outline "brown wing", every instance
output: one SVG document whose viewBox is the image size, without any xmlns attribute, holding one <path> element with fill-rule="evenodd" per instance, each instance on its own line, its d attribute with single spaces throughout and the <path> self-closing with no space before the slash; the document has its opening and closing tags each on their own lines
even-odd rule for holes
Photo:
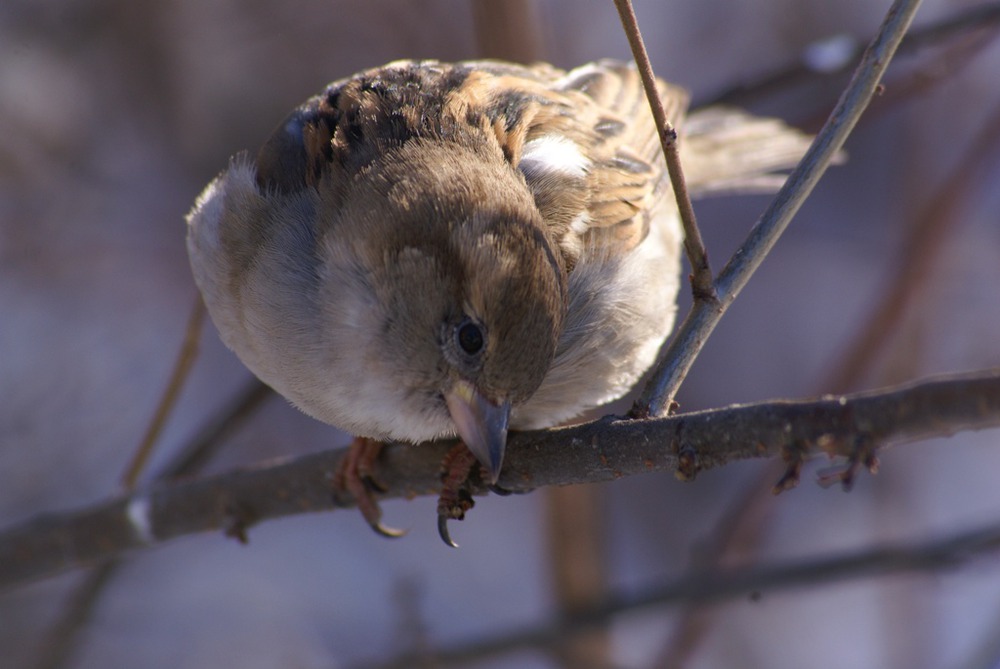
<svg viewBox="0 0 1000 669">
<path fill-rule="evenodd" d="M 455 117 L 480 114 L 499 141 L 508 160 L 521 171 L 541 213 L 560 244 L 569 266 L 573 266 L 584 248 L 607 248 L 622 252 L 640 243 L 648 232 L 651 207 L 668 183 L 655 129 L 635 66 L 615 61 L 602 61 L 564 72 L 543 64 L 527 68 L 488 61 L 461 64 L 474 69 L 452 97 Z M 670 119 L 677 123 L 683 113 L 688 98 L 683 90 L 661 84 L 661 93 Z"/>
<path fill-rule="evenodd" d="M 369 70 L 334 83 L 292 113 L 257 155 L 258 183 L 285 192 L 312 185 L 332 170 L 344 171 L 346 177 L 416 136 L 475 142 L 495 142 L 509 163 L 522 173 L 537 205 L 571 267 L 585 247 L 618 251 L 634 248 L 646 237 L 653 204 L 668 195 L 669 185 L 655 129 L 635 65 L 605 59 L 565 72 L 544 64 L 528 67 L 495 61 L 474 61 L 450 64 L 433 61 L 402 61 Z M 693 113 L 685 123 L 681 152 L 692 192 L 697 195 L 722 192 L 774 190 L 784 178 L 774 172 L 795 163 L 808 144 L 808 137 L 777 121 L 752 117 L 738 110 L 714 108 Z M 661 97 L 670 120 L 679 127 L 688 102 L 684 90 L 659 82 Z"/>
<path fill-rule="evenodd" d="M 633 64 L 604 59 L 566 73 L 543 64 L 528 68 L 486 61 L 473 64 L 478 70 L 495 76 L 477 81 L 500 140 L 513 163 L 519 165 L 542 213 L 563 242 L 564 251 L 572 264 L 582 246 L 632 248 L 645 238 L 655 202 L 669 195 L 669 184 L 658 138 L 638 72 Z M 779 120 L 752 116 L 738 109 L 715 107 L 697 110 L 685 118 L 688 96 L 684 90 L 659 81 L 659 93 L 669 120 L 682 132 L 680 150 L 688 187 L 693 196 L 776 191 L 786 179 L 782 171 L 794 166 L 808 148 L 811 137 Z M 521 161 L 524 146 L 547 135 L 559 135 L 573 142 L 589 161 L 585 175 L 535 168 Z"/>
<path fill-rule="evenodd" d="M 572 70 L 560 84 L 565 90 L 582 93 L 593 101 L 593 105 L 584 106 L 588 113 L 579 118 L 592 127 L 592 141 L 589 145 L 592 167 L 589 174 L 590 196 L 588 207 L 591 229 L 584 238 L 590 241 L 608 237 L 606 231 L 614 232 L 611 238 L 632 248 L 643 240 L 648 232 L 649 218 L 655 203 L 669 186 L 659 140 L 642 83 L 634 64 L 604 60 Z M 669 121 L 676 126 L 682 122 L 689 96 L 683 89 L 658 81 L 658 89 Z"/>
<path fill-rule="evenodd" d="M 314 184 L 334 170 L 344 173 L 340 183 L 396 147 L 416 137 L 475 142 L 495 142 L 509 163 L 522 173 L 535 201 L 571 268 L 584 248 L 622 252 L 635 247 L 647 236 L 652 206 L 668 186 L 656 132 L 635 66 L 615 61 L 601 61 L 566 72 L 547 65 L 526 67 L 495 61 L 474 61 L 450 64 L 433 61 L 399 61 L 334 83 L 294 112 L 257 155 L 258 182 L 285 192 Z M 671 121 L 679 122 L 688 100 L 683 90 L 661 83 L 661 95 Z"/>
</svg>

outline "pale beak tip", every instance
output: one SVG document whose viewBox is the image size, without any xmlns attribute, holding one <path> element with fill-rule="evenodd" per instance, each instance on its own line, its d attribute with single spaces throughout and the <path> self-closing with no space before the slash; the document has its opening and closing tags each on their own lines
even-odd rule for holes
<svg viewBox="0 0 1000 669">
<path fill-rule="evenodd" d="M 502 465 L 502 457 L 486 466 L 489 476 L 489 483 L 494 486 L 498 481 Z"/>
</svg>

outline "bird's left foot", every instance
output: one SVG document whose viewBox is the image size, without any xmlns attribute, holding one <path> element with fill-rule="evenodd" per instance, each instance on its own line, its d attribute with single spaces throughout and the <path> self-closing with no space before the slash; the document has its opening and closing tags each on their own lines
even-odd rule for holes
<svg viewBox="0 0 1000 669">
<path fill-rule="evenodd" d="M 406 531 L 386 526 L 381 523 L 382 511 L 374 495 L 385 490 L 375 477 L 375 463 L 385 445 L 383 442 L 362 437 L 356 437 L 350 446 L 347 456 L 343 459 L 334 476 L 333 481 L 334 495 L 346 491 L 353 497 L 359 510 L 364 518 L 376 533 L 389 538 L 397 538 L 405 535 Z"/>
<path fill-rule="evenodd" d="M 483 470 L 476 458 L 463 443 L 459 443 L 445 456 L 441 466 L 442 489 L 438 500 L 438 526 L 439 534 L 445 543 L 455 549 L 459 546 L 451 539 L 447 524 L 449 520 L 463 520 L 466 512 L 473 507 L 475 503 L 467 485 L 471 479 L 478 481 L 483 475 Z"/>
</svg>

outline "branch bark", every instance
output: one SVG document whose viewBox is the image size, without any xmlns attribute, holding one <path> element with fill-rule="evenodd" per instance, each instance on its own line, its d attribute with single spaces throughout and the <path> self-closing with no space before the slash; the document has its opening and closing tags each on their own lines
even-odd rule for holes
<svg viewBox="0 0 1000 669">
<path fill-rule="evenodd" d="M 501 486 L 512 491 L 527 491 L 544 486 L 605 481 L 646 472 L 675 471 L 690 477 L 696 472 L 744 459 L 783 456 L 795 468 L 805 457 L 819 453 L 845 457 L 853 464 L 868 462 L 876 447 L 967 430 L 1000 426 L 1000 369 L 983 373 L 938 379 L 886 390 L 806 401 L 774 401 L 644 420 L 631 420 L 609 417 L 579 426 L 511 435 Z M 91 564 L 183 535 L 219 529 L 244 540 L 246 529 L 257 522 L 283 516 L 354 506 L 353 498 L 332 499 L 330 478 L 347 449 L 338 449 L 192 481 L 161 484 L 81 510 L 47 515 L 0 532 L 0 589 Z M 383 498 L 413 497 L 437 492 L 440 462 L 452 444 L 437 442 L 414 447 L 398 445 L 385 449 L 378 480 L 387 488 Z"/>
<path fill-rule="evenodd" d="M 807 152 L 751 231 L 747 239 L 717 276 L 714 288 L 719 301 L 697 300 L 670 342 L 643 393 L 631 412 L 636 417 L 658 416 L 672 404 L 676 392 L 711 333 L 723 315 L 775 244 L 827 168 L 837 155 L 873 96 L 919 5 L 921 0 L 896 0 L 890 8 L 877 35 L 866 50 L 850 83 Z"/>
<path fill-rule="evenodd" d="M 658 90 L 654 73 L 639 27 L 631 0 L 613 0 L 618 13 L 638 70 L 656 126 L 684 233 L 685 251 L 692 269 L 691 282 L 695 300 L 716 304 L 716 295 L 706 249 L 702 238 L 684 176 L 678 146 L 678 134 L 666 115 Z M 642 417 L 662 414 L 656 413 Z"/>
</svg>

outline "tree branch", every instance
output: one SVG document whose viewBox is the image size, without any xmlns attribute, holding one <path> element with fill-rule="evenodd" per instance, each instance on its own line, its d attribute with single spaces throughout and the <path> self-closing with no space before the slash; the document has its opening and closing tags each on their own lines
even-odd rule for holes
<svg viewBox="0 0 1000 669">
<path fill-rule="evenodd" d="M 657 130 L 685 236 L 684 241 L 686 253 L 692 269 L 691 283 L 695 300 L 716 304 L 716 298 L 712 274 L 707 255 L 685 180 L 678 147 L 678 134 L 666 115 L 650 60 L 642 38 L 631 0 L 614 0 L 615 5 L 634 58 L 647 97 Z"/>
<path fill-rule="evenodd" d="M 896 0 L 891 7 L 876 37 L 865 52 L 849 85 L 803 158 L 751 231 L 747 239 L 719 274 L 714 284 L 719 302 L 696 300 L 686 318 L 670 342 L 650 380 L 632 411 L 633 415 L 640 417 L 660 415 L 672 402 L 677 390 L 717 323 L 770 251 L 841 148 L 874 94 L 919 5 L 921 0 Z"/>
<path fill-rule="evenodd" d="M 871 460 L 876 446 L 950 434 L 960 431 L 1000 426 L 1000 369 L 986 373 L 944 378 L 888 390 L 809 401 L 774 401 L 645 420 L 627 420 L 610 417 L 575 427 L 511 434 L 501 486 L 512 491 L 527 491 L 544 486 L 605 481 L 646 472 L 675 471 L 690 477 L 696 472 L 739 460 L 782 455 L 795 469 L 804 457 L 819 453 L 847 457 L 852 469 Z M 353 498 L 332 499 L 330 478 L 347 449 L 338 449 L 192 481 L 163 484 L 81 510 L 43 516 L 0 533 L 0 588 L 105 560 L 130 550 L 154 545 L 181 535 L 221 529 L 229 535 L 244 539 L 246 529 L 258 521 L 308 512 L 351 507 Z M 385 449 L 378 480 L 386 487 L 385 499 L 432 494 L 439 487 L 439 464 L 452 444 L 437 442 L 414 447 L 396 446 Z"/>
</svg>

